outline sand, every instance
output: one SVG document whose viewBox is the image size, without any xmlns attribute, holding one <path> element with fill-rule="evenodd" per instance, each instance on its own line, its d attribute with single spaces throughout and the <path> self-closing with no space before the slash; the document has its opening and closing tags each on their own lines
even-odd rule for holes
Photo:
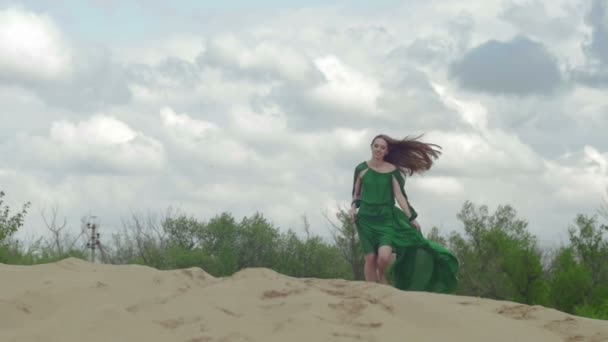
<svg viewBox="0 0 608 342">
<path fill-rule="evenodd" d="M 61 342 L 84 341 L 166 341 L 189 342 L 218 341 L 501 341 L 608 341 L 608 321 L 587 319 L 570 315 L 548 308 L 471 297 L 400 291 L 385 285 L 339 280 L 301 279 L 288 277 L 267 269 L 246 269 L 230 277 L 215 278 L 198 268 L 164 271 L 138 265 L 103 265 L 70 258 L 56 263 L 31 266 L 0 265 L 0 342 L 54 341 Z"/>
</svg>

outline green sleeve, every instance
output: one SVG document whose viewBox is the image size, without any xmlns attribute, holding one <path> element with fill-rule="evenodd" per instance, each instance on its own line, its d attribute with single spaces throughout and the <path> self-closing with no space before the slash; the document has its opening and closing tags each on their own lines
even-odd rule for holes
<svg viewBox="0 0 608 342">
<path fill-rule="evenodd" d="M 418 217 L 418 215 L 416 211 L 410 203 L 410 202 L 405 191 L 405 178 L 401 171 L 398 169 L 396 169 L 394 175 L 398 182 L 400 186 L 400 189 L 408 204 L 408 206 L 412 214 L 413 215 L 409 218 L 410 222 Z"/>
<path fill-rule="evenodd" d="M 354 171 L 354 175 L 353 179 L 352 190 L 351 198 L 354 197 L 355 193 L 355 186 L 357 178 L 361 172 L 367 168 L 367 166 L 365 162 L 361 162 L 361 163 L 357 165 Z M 360 200 L 353 200 L 353 202 L 351 202 L 355 204 L 356 208 L 359 208 L 360 204 Z"/>
</svg>

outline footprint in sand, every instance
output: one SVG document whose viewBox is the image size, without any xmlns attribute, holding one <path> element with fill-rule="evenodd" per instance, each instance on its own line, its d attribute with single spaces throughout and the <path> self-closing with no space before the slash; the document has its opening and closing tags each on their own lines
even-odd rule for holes
<svg viewBox="0 0 608 342">
<path fill-rule="evenodd" d="M 564 336 L 566 336 L 565 341 L 570 342 L 589 341 L 593 341 L 593 339 L 590 340 L 580 335 L 573 334 L 578 326 L 578 322 L 574 318 L 570 317 L 565 318 L 560 320 L 554 320 L 544 325 L 547 330 L 558 333 Z"/>
<path fill-rule="evenodd" d="M 97 281 L 94 286 L 96 288 L 107 288 L 108 286 L 107 284 L 100 281 Z"/>
<path fill-rule="evenodd" d="M 387 312 L 389 313 L 393 313 L 394 312 L 394 308 L 392 305 L 384 303 L 384 302 L 376 298 L 368 296 L 366 296 L 363 294 L 353 296 L 349 297 L 346 298 L 360 298 L 373 305 L 378 305 Z"/>
<path fill-rule="evenodd" d="M 268 290 L 263 293 L 261 297 L 263 300 L 267 299 L 271 299 L 285 297 L 295 294 L 298 294 L 304 291 L 303 289 L 298 289 L 288 290 L 282 289 L 284 290 Z"/>
<path fill-rule="evenodd" d="M 180 271 L 191 279 L 195 278 L 194 277 L 193 272 L 191 270 L 187 269 Z"/>
<path fill-rule="evenodd" d="M 347 284 L 343 282 L 331 282 L 330 285 L 336 288 L 343 288 L 347 286 Z"/>
<path fill-rule="evenodd" d="M 345 292 L 336 290 L 326 289 L 321 289 L 321 291 L 327 294 L 334 296 L 345 296 Z"/>
<path fill-rule="evenodd" d="M 356 333 L 352 333 L 334 332 L 332 335 L 334 339 L 337 338 L 349 340 L 366 341 L 374 341 L 376 340 L 372 337 L 367 337 L 363 336 L 360 334 Z"/>
<path fill-rule="evenodd" d="M 335 316 L 339 323 L 345 324 L 352 324 L 354 320 L 361 316 L 362 313 L 369 305 L 362 300 L 358 299 L 346 299 L 336 303 L 327 303 L 328 307 L 335 311 Z"/>
<path fill-rule="evenodd" d="M 191 338 L 185 341 L 186 342 L 208 342 L 213 340 L 213 338 L 212 337 L 203 336 L 199 337 Z"/>
<path fill-rule="evenodd" d="M 386 311 L 391 314 L 394 310 L 394 307 L 385 303 L 381 300 L 391 296 L 387 296 L 380 299 L 371 296 L 365 292 L 369 287 L 364 288 L 360 291 L 348 292 L 337 290 L 321 288 L 317 288 L 324 293 L 334 296 L 339 297 L 346 300 L 362 300 L 370 304 L 374 305 L 378 305 L 382 307 Z M 341 288 L 339 283 L 334 287 Z"/>
<path fill-rule="evenodd" d="M 126 311 L 130 313 L 135 314 L 141 310 L 141 308 L 139 304 L 135 304 L 130 306 L 129 306 L 125 308 Z"/>
<path fill-rule="evenodd" d="M 464 301 L 462 302 L 458 302 L 458 304 L 466 306 L 471 305 L 479 305 L 479 304 L 474 302 L 468 301 Z"/>
<path fill-rule="evenodd" d="M 0 305 L 4 306 L 4 303 L 14 306 L 16 309 L 26 314 L 31 314 L 31 306 L 23 302 L 19 301 L 4 300 L 0 300 Z"/>
<path fill-rule="evenodd" d="M 384 324 L 381 322 L 373 322 L 369 323 L 356 323 L 355 325 L 359 327 L 368 328 L 379 328 Z"/>
<path fill-rule="evenodd" d="M 187 324 L 191 324 L 198 323 L 202 321 L 202 317 L 196 316 L 198 317 L 192 317 L 188 318 L 180 317 L 176 319 L 168 319 L 155 322 L 167 330 L 173 330 Z"/>
<path fill-rule="evenodd" d="M 339 303 L 335 304 L 330 303 L 328 306 L 333 309 L 343 312 L 350 316 L 357 316 L 361 314 L 361 313 L 368 305 L 360 300 L 344 300 Z"/>
<path fill-rule="evenodd" d="M 514 306 L 504 306 L 500 308 L 497 312 L 502 315 L 511 318 L 519 320 L 526 320 L 537 319 L 531 314 L 538 309 L 531 306 L 525 305 L 516 305 Z"/>
<path fill-rule="evenodd" d="M 184 324 L 184 319 L 182 318 L 178 318 L 180 319 L 170 319 L 156 322 L 160 325 L 164 328 L 169 330 L 173 330 Z"/>
<path fill-rule="evenodd" d="M 215 306 L 217 307 L 215 308 L 221 311 L 230 316 L 235 317 L 241 317 L 242 315 L 243 314 L 239 314 L 227 309 L 220 307 Z"/>
<path fill-rule="evenodd" d="M 28 305 L 22 302 L 17 302 L 16 305 L 17 308 L 21 311 L 27 314 L 31 314 L 31 306 Z"/>
</svg>

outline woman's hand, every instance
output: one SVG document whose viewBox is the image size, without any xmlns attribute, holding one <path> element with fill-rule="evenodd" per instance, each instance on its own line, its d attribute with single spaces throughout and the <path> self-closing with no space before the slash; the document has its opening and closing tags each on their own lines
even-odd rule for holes
<svg viewBox="0 0 608 342">
<path fill-rule="evenodd" d="M 412 227 L 413 225 L 415 229 L 419 231 L 421 231 L 421 227 L 419 223 L 418 223 L 416 219 L 415 218 L 412 222 L 411 220 Z"/>
<path fill-rule="evenodd" d="M 351 219 L 353 224 L 357 223 L 356 222 L 357 214 L 356 209 L 355 207 L 351 207 Z"/>
</svg>

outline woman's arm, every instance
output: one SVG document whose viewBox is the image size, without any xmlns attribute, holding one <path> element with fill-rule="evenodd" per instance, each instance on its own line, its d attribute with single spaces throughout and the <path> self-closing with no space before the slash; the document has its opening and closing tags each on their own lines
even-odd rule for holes
<svg viewBox="0 0 608 342">
<path fill-rule="evenodd" d="M 351 207 L 356 207 L 356 206 L 355 202 L 360 199 L 361 191 L 361 177 L 357 177 L 355 180 L 352 202 L 351 203 Z"/>
<path fill-rule="evenodd" d="M 360 198 L 361 192 L 361 176 L 357 175 L 354 181 L 353 200 L 352 198 L 351 207 L 351 218 L 354 222 L 356 219 L 357 202 Z"/>
<path fill-rule="evenodd" d="M 393 191 L 395 195 L 395 197 L 399 205 L 406 214 L 408 218 L 408 219 L 412 217 L 412 214 L 409 208 L 409 207 L 408 203 L 406 199 L 403 195 L 401 191 L 399 183 L 393 175 Z"/>
<path fill-rule="evenodd" d="M 420 230 L 420 226 L 416 220 L 417 219 L 411 220 L 413 214 L 412 213 L 409 204 L 407 200 L 403 194 L 399 183 L 395 177 L 393 175 L 393 191 L 395 195 L 395 197 L 399 205 L 405 213 L 412 224 L 417 230 Z"/>
</svg>

